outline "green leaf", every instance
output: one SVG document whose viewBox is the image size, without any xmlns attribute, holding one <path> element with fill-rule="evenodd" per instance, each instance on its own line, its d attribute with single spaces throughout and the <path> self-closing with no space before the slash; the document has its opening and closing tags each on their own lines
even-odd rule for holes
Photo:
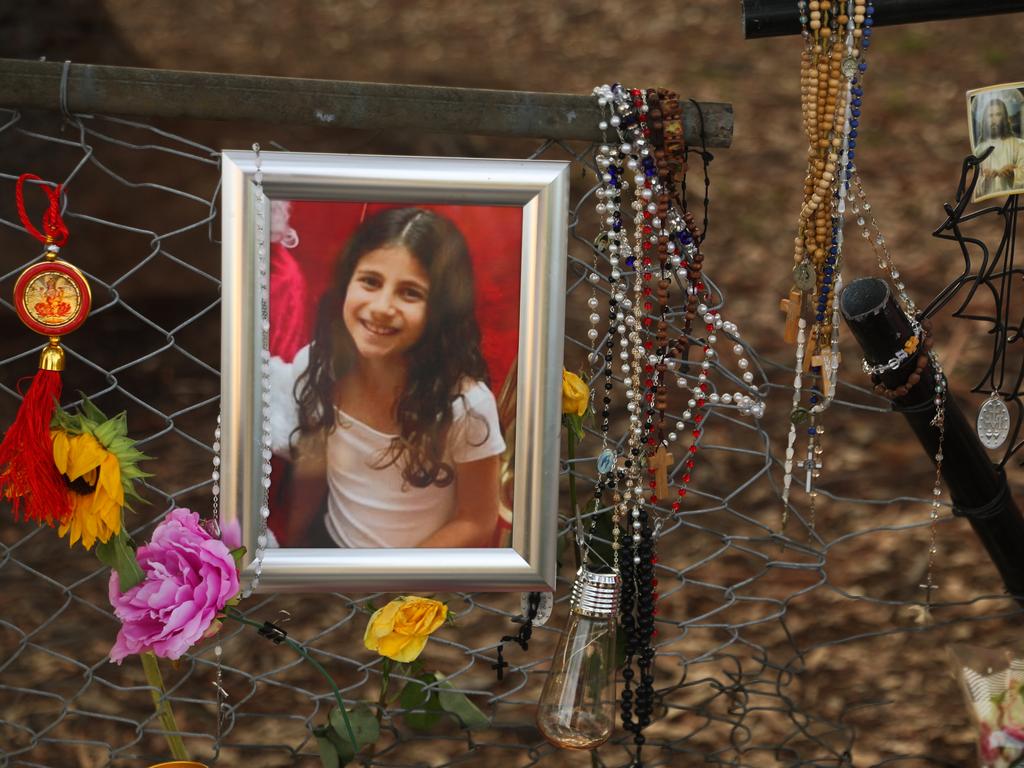
<svg viewBox="0 0 1024 768">
<path fill-rule="evenodd" d="M 97 423 L 101 423 L 107 420 L 106 415 L 83 394 L 82 395 L 82 401 L 79 407 L 81 414 L 86 418 Z"/>
<path fill-rule="evenodd" d="M 419 731 L 428 731 L 437 723 L 441 716 L 442 709 L 436 689 L 427 690 L 426 686 L 435 682 L 434 674 L 423 674 L 418 679 L 410 680 L 404 687 L 399 698 L 401 708 L 409 710 L 425 710 L 421 712 L 408 712 L 402 716 L 405 722 L 411 729 Z"/>
<path fill-rule="evenodd" d="M 129 464 L 125 466 L 122 466 L 121 471 L 122 477 L 131 480 L 154 476 L 152 474 L 141 470 L 133 464 Z"/>
<path fill-rule="evenodd" d="M 126 436 L 121 436 L 113 439 L 107 447 L 108 450 L 118 456 L 119 460 L 123 463 L 133 463 L 152 458 L 136 448 L 136 441 Z"/>
<path fill-rule="evenodd" d="M 134 550 L 131 546 L 123 526 L 121 531 L 105 543 L 97 543 L 95 547 L 96 556 L 102 563 L 112 568 L 118 573 L 120 590 L 123 594 L 144 580 L 144 574 L 136 559 Z"/>
<path fill-rule="evenodd" d="M 337 707 L 332 709 L 329 718 L 332 731 L 330 737 L 339 754 L 343 764 L 352 759 L 358 750 L 377 741 L 380 736 L 380 726 L 374 714 L 366 704 L 359 703 L 347 714 L 357 743 L 354 749 L 341 712 Z"/>
<path fill-rule="evenodd" d="M 332 732 L 329 726 L 318 727 L 313 729 L 313 733 L 317 743 L 323 768 L 341 768 L 342 764 L 338 752 L 328 735 Z"/>
<path fill-rule="evenodd" d="M 244 546 L 241 546 L 230 551 L 230 553 L 233 558 L 235 562 L 236 568 L 241 569 L 241 560 L 245 554 L 247 550 Z"/>
<path fill-rule="evenodd" d="M 489 727 L 490 720 L 465 694 L 455 690 L 451 684 L 442 673 L 436 672 L 435 679 L 440 683 L 438 696 L 441 708 L 445 711 L 457 717 L 463 726 L 469 730 L 474 730 Z"/>
<path fill-rule="evenodd" d="M 58 404 L 55 408 L 51 420 L 51 429 L 57 429 L 67 431 L 69 424 L 69 414 L 61 408 Z"/>
<path fill-rule="evenodd" d="M 101 423 L 94 431 L 94 436 L 101 445 L 108 449 L 111 444 L 115 439 L 124 435 L 127 429 L 126 422 L 126 416 L 123 412 L 119 416 Z"/>
</svg>

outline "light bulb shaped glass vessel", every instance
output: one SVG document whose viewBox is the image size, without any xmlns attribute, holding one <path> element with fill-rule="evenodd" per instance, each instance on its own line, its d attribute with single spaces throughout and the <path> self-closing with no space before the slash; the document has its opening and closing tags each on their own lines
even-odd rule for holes
<svg viewBox="0 0 1024 768">
<path fill-rule="evenodd" d="M 590 750 L 607 741 L 613 730 L 616 707 L 616 655 L 615 650 L 617 613 L 619 593 L 619 576 L 612 572 L 600 572 L 584 566 L 578 571 L 573 588 L 568 623 L 558 643 L 538 705 L 537 724 L 546 739 L 559 748 Z"/>
</svg>

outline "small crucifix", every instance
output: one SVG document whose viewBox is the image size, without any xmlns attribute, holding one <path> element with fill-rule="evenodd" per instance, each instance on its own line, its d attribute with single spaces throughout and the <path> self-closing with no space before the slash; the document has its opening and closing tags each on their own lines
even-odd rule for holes
<svg viewBox="0 0 1024 768">
<path fill-rule="evenodd" d="M 797 342 L 799 321 L 801 313 L 803 292 L 793 288 L 789 293 L 789 297 L 780 300 L 780 310 L 784 312 L 786 316 L 785 320 L 784 337 L 785 341 L 790 344 L 794 344 Z"/>
<path fill-rule="evenodd" d="M 499 681 L 503 680 L 504 674 L 504 670 L 510 666 L 504 659 L 503 654 L 503 647 L 499 644 L 497 651 L 497 661 L 490 665 L 492 669 L 496 670 L 497 678 Z"/>
<path fill-rule="evenodd" d="M 659 499 L 663 499 L 667 497 L 669 492 L 668 485 L 667 472 L 673 461 L 673 456 L 666 450 L 664 446 L 659 446 L 655 452 L 647 457 L 647 464 L 648 470 L 653 470 L 655 477 L 655 493 Z"/>
<path fill-rule="evenodd" d="M 932 598 L 932 592 L 938 589 L 938 585 L 934 584 L 929 573 L 926 583 L 919 584 L 919 588 L 925 591 L 925 604 L 922 606 L 912 606 L 918 610 L 917 615 L 914 622 L 921 625 L 930 625 L 934 621 L 931 614 Z"/>
<path fill-rule="evenodd" d="M 801 460 L 797 462 L 797 468 L 806 468 L 805 492 L 809 494 L 812 490 L 812 486 L 813 472 L 822 468 L 822 465 L 815 460 L 814 455 L 814 443 L 812 439 L 808 443 L 806 460 Z"/>
</svg>

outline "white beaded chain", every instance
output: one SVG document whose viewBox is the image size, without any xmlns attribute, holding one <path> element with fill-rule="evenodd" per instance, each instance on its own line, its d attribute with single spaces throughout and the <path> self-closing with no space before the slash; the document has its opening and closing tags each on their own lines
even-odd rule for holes
<svg viewBox="0 0 1024 768">
<path fill-rule="evenodd" d="M 616 303 L 616 313 L 609 321 L 609 336 L 618 336 L 618 368 L 623 378 L 629 416 L 629 432 L 626 444 L 627 455 L 645 452 L 647 442 L 644 430 L 644 367 L 661 363 L 676 375 L 677 386 L 694 391 L 681 418 L 661 443 L 666 448 L 677 439 L 692 418 L 694 432 L 702 432 L 702 416 L 693 417 L 698 408 L 734 407 L 742 414 L 762 418 L 766 407 L 757 390 L 737 325 L 723 319 L 719 310 L 700 304 L 697 312 L 709 328 L 699 373 L 692 384 L 674 359 L 647 353 L 644 347 L 643 323 L 644 285 L 639 264 L 644 255 L 644 246 L 668 237 L 667 250 L 672 271 L 684 295 L 696 295 L 697 287 L 690 284 L 684 259 L 697 255 L 697 247 L 691 241 L 680 254 L 673 237 L 689 230 L 679 212 L 671 208 L 663 221 L 658 215 L 654 199 L 665 192 L 662 181 L 655 175 L 646 186 L 643 165 L 651 151 L 635 120 L 631 128 L 623 124 L 623 117 L 634 110 L 626 88 L 604 85 L 593 89 L 599 106 L 608 113 L 597 125 L 601 131 L 615 130 L 618 142 L 603 142 L 596 156 L 599 179 L 596 209 L 603 226 L 598 241 L 607 243 L 609 295 Z M 620 534 L 618 520 L 629 518 L 635 543 L 638 539 L 645 484 L 642 462 L 632 462 L 614 518 L 613 553 L 617 564 Z M 726 393 L 708 392 L 711 370 L 719 356 L 714 349 L 720 330 L 732 339 L 741 381 L 749 390 Z M 616 201 L 632 184 L 635 189 L 631 206 L 634 213 L 632 234 L 620 218 L 619 232 L 615 228 L 620 205 Z M 593 344 L 599 338 L 596 296 L 591 295 L 589 338 Z M 635 258 L 631 284 L 621 269 Z M 593 285 L 604 277 L 595 269 L 587 277 Z M 590 361 L 593 366 L 601 361 L 597 351 L 592 345 Z M 663 520 L 656 520 L 654 530 L 655 537 Z M 649 235 L 642 234 L 645 225 L 650 227 Z M 638 109 L 646 112 L 646 103 Z"/>
<path fill-rule="evenodd" d="M 212 495 L 210 523 L 217 536 L 222 538 L 222 529 L 220 525 L 220 516 L 219 503 L 221 474 L 220 469 L 222 462 L 220 454 L 221 446 L 221 414 L 218 413 L 214 433 L 212 465 L 213 469 L 211 475 L 212 485 L 211 491 Z M 215 688 L 217 708 L 216 729 L 216 742 L 218 746 L 223 733 L 223 721 L 228 695 L 223 686 L 223 648 L 219 640 L 213 649 L 216 661 L 216 676 L 213 684 Z"/>
<path fill-rule="evenodd" d="M 918 339 L 920 352 L 924 354 L 923 348 L 924 336 L 923 329 L 919 320 L 917 306 L 907 291 L 905 283 L 892 255 L 872 209 L 859 174 L 854 172 L 847 194 L 851 212 L 857 216 L 856 221 L 863 237 L 872 246 L 879 269 L 888 273 L 895 291 L 896 300 L 910 321 L 913 337 Z M 930 424 L 939 430 L 938 447 L 935 456 L 935 471 L 930 508 L 929 541 L 925 582 L 918 586 L 925 591 L 925 615 L 921 618 L 922 622 L 929 621 L 933 590 L 939 589 L 934 580 L 934 568 L 937 551 L 937 523 L 940 516 L 942 489 L 942 468 L 945 431 L 945 415 L 948 384 L 936 352 L 930 350 L 929 355 L 935 378 L 933 400 L 936 413 Z M 863 360 L 862 366 L 866 373 L 878 374 L 899 368 L 909 356 L 904 350 L 898 350 L 895 356 L 884 363 L 872 366 Z"/>
<path fill-rule="evenodd" d="M 269 254 L 261 162 L 260 145 L 254 142 L 255 164 L 253 197 L 255 230 L 256 257 L 259 279 L 261 369 L 262 373 L 261 402 L 262 423 L 260 448 L 261 454 L 261 497 L 259 529 L 253 563 L 253 577 L 241 593 L 242 599 L 251 596 L 258 586 L 268 540 L 271 439 L 268 409 L 270 401 L 269 358 Z M 218 534 L 223 535 L 220 524 L 221 458 L 222 418 L 218 413 L 212 446 L 213 454 L 211 519 Z M 217 703 L 216 744 L 220 742 L 223 732 L 224 715 L 230 708 L 225 701 L 229 696 L 222 683 L 223 648 L 219 641 L 214 648 L 216 663 L 216 678 L 214 682 Z"/>
<path fill-rule="evenodd" d="M 261 439 L 259 448 L 261 453 L 261 496 L 259 530 L 253 564 L 253 576 L 242 597 L 248 597 L 257 589 L 262 571 L 263 561 L 268 543 L 269 493 L 271 481 L 271 436 L 269 415 L 270 393 L 269 363 L 270 359 L 269 342 L 269 252 L 266 216 L 266 202 L 262 183 L 263 177 L 259 144 L 254 144 L 255 164 L 253 198 L 255 210 L 256 246 L 256 256 L 258 272 L 260 320 L 261 390 Z"/>
<path fill-rule="evenodd" d="M 790 492 L 793 476 L 797 427 L 795 418 L 791 418 L 785 455 L 782 497 L 783 508 L 781 525 L 784 532 L 788 520 Z M 806 340 L 806 320 L 801 317 L 798 322 L 798 333 L 795 360 L 796 364 L 793 385 L 793 409 L 794 413 L 799 409 L 802 389 L 802 374 Z"/>
<path fill-rule="evenodd" d="M 266 228 L 265 198 L 262 184 L 263 178 L 259 143 L 254 143 L 255 163 L 253 198 L 254 211 L 256 256 L 259 284 L 258 292 L 260 309 L 261 401 L 260 411 L 262 415 L 259 447 L 261 454 L 261 496 L 259 529 L 253 563 L 253 575 L 250 582 L 243 590 L 241 596 L 245 598 L 251 596 L 258 587 L 263 561 L 268 543 L 268 533 L 271 444 L 270 423 L 268 409 L 270 401 L 269 353 L 269 252 Z M 221 454 L 221 417 L 218 413 L 213 445 L 212 498 L 213 520 L 219 524 L 219 502 L 222 459 Z"/>
</svg>

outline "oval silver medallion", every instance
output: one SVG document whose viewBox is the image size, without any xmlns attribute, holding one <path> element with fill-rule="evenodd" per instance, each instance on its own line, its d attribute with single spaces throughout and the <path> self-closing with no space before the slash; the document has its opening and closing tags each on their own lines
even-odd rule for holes
<svg viewBox="0 0 1024 768">
<path fill-rule="evenodd" d="M 1008 436 L 1010 425 L 1010 416 L 1008 408 L 1004 400 L 994 392 L 982 405 L 979 411 L 977 422 L 977 431 L 983 445 L 989 449 L 997 449 L 1004 443 Z"/>
<path fill-rule="evenodd" d="M 610 449 L 604 449 L 599 455 L 597 459 L 597 466 L 599 474 L 604 475 L 609 474 L 615 467 L 617 455 Z"/>
<path fill-rule="evenodd" d="M 540 598 L 537 609 L 537 613 L 533 621 L 533 626 L 544 626 L 549 619 L 551 615 L 553 607 L 553 594 L 549 592 L 536 593 Z M 530 593 L 525 593 L 521 595 L 521 616 L 525 617 L 529 615 L 529 605 Z"/>
<path fill-rule="evenodd" d="M 852 57 L 846 57 L 842 62 L 841 67 L 841 71 L 846 78 L 850 78 L 854 76 L 858 68 L 858 63 L 856 59 Z"/>
</svg>

